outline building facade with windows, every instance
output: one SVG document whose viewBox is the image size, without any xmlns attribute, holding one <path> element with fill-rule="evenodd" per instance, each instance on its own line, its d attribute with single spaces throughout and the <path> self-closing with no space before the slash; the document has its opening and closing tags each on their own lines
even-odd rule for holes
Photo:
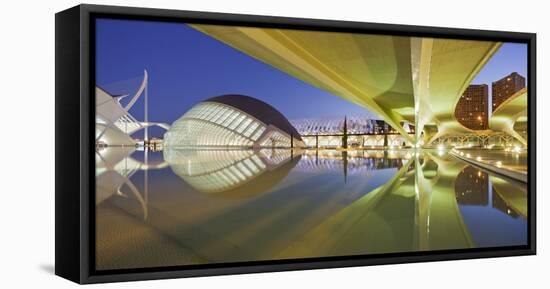
<svg viewBox="0 0 550 289">
<path fill-rule="evenodd" d="M 164 136 L 164 146 L 169 147 L 190 147 L 261 148 L 281 148 L 300 147 L 304 146 L 301 136 L 283 115 L 270 105 L 257 99 L 243 95 L 221 95 L 199 103 L 194 106 L 174 123 Z"/>
<path fill-rule="evenodd" d="M 385 121 L 364 116 L 355 116 L 351 117 L 333 117 L 311 118 L 291 120 L 292 125 L 298 130 L 306 146 L 312 148 L 338 148 L 343 147 L 343 140 L 345 134 L 346 144 L 349 147 L 380 146 L 402 146 L 411 145 L 407 139 Z M 414 135 L 414 125 L 403 122 L 400 122 L 400 126 L 410 135 Z"/>
<path fill-rule="evenodd" d="M 521 89 L 525 88 L 526 84 L 526 79 L 515 71 L 499 80 L 492 82 L 492 112 L 497 108 L 505 101 L 511 96 Z"/>
<path fill-rule="evenodd" d="M 463 93 L 458 102 L 455 109 L 455 116 L 459 123 L 460 123 L 467 128 L 474 130 L 484 130 L 488 129 L 488 85 L 484 84 L 477 85 L 470 85 Z"/>
</svg>

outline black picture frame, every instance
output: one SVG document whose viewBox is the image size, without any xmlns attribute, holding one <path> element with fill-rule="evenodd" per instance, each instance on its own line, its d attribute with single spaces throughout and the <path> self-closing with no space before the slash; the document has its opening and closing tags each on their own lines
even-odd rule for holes
<svg viewBox="0 0 550 289">
<path fill-rule="evenodd" d="M 373 265 L 528 255 L 536 254 L 536 108 L 536 34 L 511 32 L 355 22 L 247 15 L 93 5 L 84 4 L 57 13 L 55 17 L 55 142 L 55 187 L 55 274 L 78 283 L 92 283 L 233 274 Z M 95 129 L 95 111 L 94 87 L 95 79 L 94 62 L 95 32 L 93 22 L 98 17 L 178 22 L 285 28 L 377 34 L 497 41 L 524 43 L 528 44 L 528 147 L 528 187 L 529 191 L 528 208 L 528 245 L 522 246 L 399 253 L 359 256 L 350 256 L 200 265 L 103 271 L 95 271 L 94 190 L 95 186 L 94 141 L 92 133 Z"/>
</svg>

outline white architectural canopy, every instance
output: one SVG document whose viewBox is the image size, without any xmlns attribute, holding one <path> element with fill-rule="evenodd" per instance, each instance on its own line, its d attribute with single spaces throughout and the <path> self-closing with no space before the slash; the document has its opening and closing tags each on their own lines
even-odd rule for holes
<svg viewBox="0 0 550 289">
<path fill-rule="evenodd" d="M 137 91 L 127 104 L 123 106 L 120 101 L 129 95 L 114 96 L 96 85 L 96 142 L 109 145 L 135 145 L 135 141 L 130 137 L 134 133 L 150 126 L 158 126 L 166 130 L 169 129 L 169 125 L 164 123 L 146 122 L 138 121 L 135 117 L 130 114 L 129 111 L 141 96 L 145 94 L 148 84 L 148 75 L 145 69 L 142 82 Z"/>
</svg>

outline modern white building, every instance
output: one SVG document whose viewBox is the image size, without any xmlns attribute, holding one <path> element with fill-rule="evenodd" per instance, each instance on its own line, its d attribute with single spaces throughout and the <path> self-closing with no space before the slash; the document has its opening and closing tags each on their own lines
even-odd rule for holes
<svg viewBox="0 0 550 289">
<path fill-rule="evenodd" d="M 141 84 L 134 96 L 124 105 L 120 101 L 129 95 L 122 95 L 118 96 L 112 95 L 105 90 L 97 86 L 95 90 L 96 100 L 96 145 L 119 146 L 132 146 L 136 145 L 135 140 L 130 136 L 134 133 L 145 128 L 145 139 L 147 139 L 147 128 L 150 126 L 158 126 L 166 130 L 169 128 L 169 125 L 162 123 L 148 122 L 147 115 L 147 101 L 145 101 L 145 121 L 139 121 L 128 112 L 142 95 L 147 98 L 148 75 L 145 69 L 143 79 Z"/>
<path fill-rule="evenodd" d="M 173 123 L 171 127 L 164 135 L 164 146 L 169 147 L 184 147 L 247 148 L 281 148 L 300 147 L 304 146 L 301 136 L 285 117 L 273 107 L 257 99 L 243 95 L 224 95 L 215 97 L 197 104 L 181 117 Z"/>
<path fill-rule="evenodd" d="M 338 148 L 342 146 L 344 131 L 344 127 L 346 127 L 347 142 L 348 146 L 365 147 L 398 146 L 407 145 L 411 145 L 408 138 L 402 135 L 383 120 L 373 119 L 367 116 L 353 116 L 351 117 L 326 117 L 299 119 L 290 121 L 300 134 L 307 147 L 314 148 Z M 414 127 L 405 122 L 399 124 L 408 135 L 414 135 Z"/>
</svg>

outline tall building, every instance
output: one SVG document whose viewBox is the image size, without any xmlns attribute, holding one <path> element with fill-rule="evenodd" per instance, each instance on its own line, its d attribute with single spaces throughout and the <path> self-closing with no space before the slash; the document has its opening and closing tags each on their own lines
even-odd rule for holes
<svg viewBox="0 0 550 289">
<path fill-rule="evenodd" d="M 520 75 L 516 72 L 514 72 L 509 75 L 504 77 L 503 78 L 492 83 L 492 111 L 499 107 L 503 102 L 515 93 L 520 90 L 526 86 L 526 81 L 524 77 Z"/>
<path fill-rule="evenodd" d="M 488 85 L 484 84 L 478 85 L 471 85 L 466 89 L 456 105 L 455 114 L 456 119 L 463 125 L 468 128 L 474 130 L 484 130 L 488 128 Z"/>
</svg>

